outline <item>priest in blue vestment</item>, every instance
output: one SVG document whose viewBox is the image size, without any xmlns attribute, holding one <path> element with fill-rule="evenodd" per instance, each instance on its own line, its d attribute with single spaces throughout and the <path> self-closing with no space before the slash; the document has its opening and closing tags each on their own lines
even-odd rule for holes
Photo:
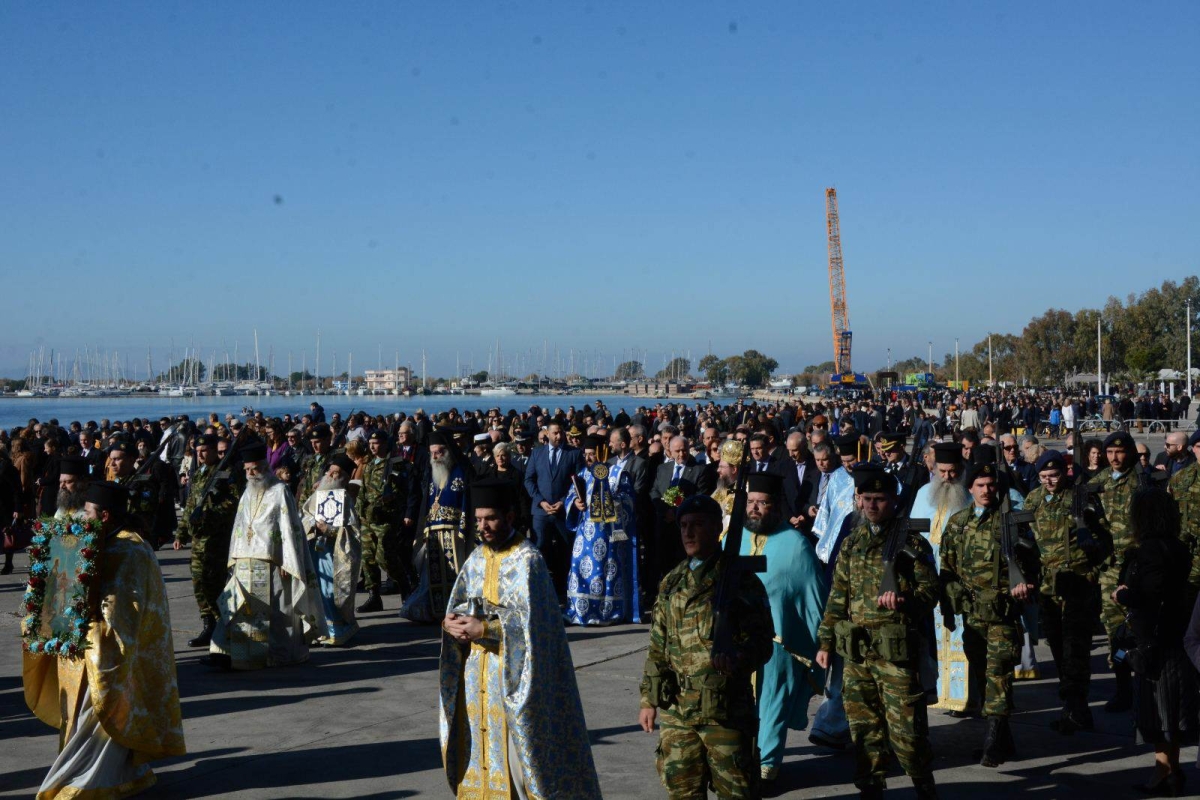
<svg viewBox="0 0 1200 800">
<path fill-rule="evenodd" d="M 641 622 L 636 558 L 637 536 L 632 478 L 620 463 L 607 464 L 605 443 L 600 437 L 590 436 L 583 440 L 584 464 L 565 499 L 567 528 L 575 534 L 568 577 L 566 619 L 574 625 L 605 625 L 624 622 Z M 585 492 L 580 496 L 577 484 L 582 481 Z"/>
<path fill-rule="evenodd" d="M 514 529 L 516 499 L 510 482 L 495 479 L 473 483 L 469 493 L 480 544 L 467 559 L 454 584 L 442 626 L 439 733 L 445 771 L 450 785 L 458 798 L 572 798 L 578 800 L 598 800 L 601 796 L 571 656 L 554 587 L 541 553 Z"/>
<path fill-rule="evenodd" d="M 803 730 L 808 726 L 807 706 L 814 687 L 824 686 L 824 673 L 813 662 L 818 648 L 817 630 L 822 620 L 828 589 L 824 571 L 812 545 L 805 535 L 788 524 L 782 510 L 782 478 L 775 473 L 761 472 L 748 475 L 746 521 L 742 541 L 741 555 L 766 555 L 767 570 L 759 575 L 767 591 L 776 633 L 772 657 L 757 674 L 755 682 L 759 719 L 758 742 L 761 754 L 761 777 L 769 783 L 777 777 L 783 757 L 788 729 Z"/>
</svg>

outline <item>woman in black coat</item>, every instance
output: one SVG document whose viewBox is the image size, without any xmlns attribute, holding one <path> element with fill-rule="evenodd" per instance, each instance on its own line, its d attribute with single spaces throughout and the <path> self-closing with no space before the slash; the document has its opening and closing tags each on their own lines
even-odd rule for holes
<svg viewBox="0 0 1200 800">
<path fill-rule="evenodd" d="M 1131 511 L 1131 524 L 1135 547 L 1126 558 L 1118 588 L 1112 594 L 1113 600 L 1127 609 L 1127 626 L 1133 637 L 1132 646 L 1125 655 L 1137 678 L 1135 725 L 1138 742 L 1154 743 L 1156 754 L 1155 771 L 1149 783 L 1138 788 L 1158 796 L 1182 796 L 1185 778 L 1179 763 L 1180 746 L 1197 741 L 1197 699 L 1196 672 L 1183 646 L 1183 635 L 1189 624 L 1190 610 L 1186 605 L 1190 552 L 1180 540 L 1180 517 L 1176 503 L 1164 489 L 1153 487 L 1139 490 L 1134 496 Z"/>
</svg>

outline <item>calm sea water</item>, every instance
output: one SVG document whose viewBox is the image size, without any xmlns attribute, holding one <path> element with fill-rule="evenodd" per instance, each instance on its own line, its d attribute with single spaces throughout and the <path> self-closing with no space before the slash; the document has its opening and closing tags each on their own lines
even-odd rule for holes
<svg viewBox="0 0 1200 800">
<path fill-rule="evenodd" d="M 171 398 L 158 396 L 102 398 L 0 398 L 0 427 L 9 428 L 26 424 L 31 417 L 43 421 L 56 418 L 63 427 L 74 421 L 124 420 L 135 416 L 153 419 L 185 413 L 195 420 L 216 411 L 223 419 L 226 413 L 240 413 L 246 406 L 270 416 L 306 414 L 313 399 L 320 402 L 328 415 L 338 411 L 344 417 L 353 410 L 363 410 L 373 414 L 387 414 L 402 411 L 409 414 L 419 409 L 434 413 L 451 409 L 474 410 L 499 407 L 506 412 L 510 409 L 525 410 L 534 404 L 550 409 L 574 407 L 578 409 L 599 399 L 615 413 L 622 408 L 631 413 L 638 405 L 653 405 L 656 401 L 651 398 L 622 395 L 523 395 L 494 397 L 466 395 L 440 395 L 420 397 L 344 396 L 211 396 L 191 398 Z"/>
</svg>

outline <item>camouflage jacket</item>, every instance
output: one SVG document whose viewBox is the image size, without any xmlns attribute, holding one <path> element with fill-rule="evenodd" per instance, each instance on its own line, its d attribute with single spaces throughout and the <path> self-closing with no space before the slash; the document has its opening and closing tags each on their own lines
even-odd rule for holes
<svg viewBox="0 0 1200 800">
<path fill-rule="evenodd" d="M 399 515 L 403 505 L 403 496 L 397 492 L 390 474 L 390 466 L 388 458 L 374 457 L 363 468 L 362 479 L 363 485 L 357 502 L 360 518 L 365 525 L 385 525 L 399 522 Z"/>
<path fill-rule="evenodd" d="M 894 612 L 878 605 L 884 573 L 883 549 L 894 524 L 907 524 L 893 520 L 874 527 L 864 519 L 848 535 L 838 555 L 824 617 L 818 632 L 820 650 L 834 651 L 836 623 L 844 621 L 871 629 L 890 624 L 906 624 L 912 629 L 918 628 L 936 605 L 939 595 L 938 577 L 931 545 L 919 532 L 911 532 L 907 535 L 906 548 L 917 554 L 915 559 L 901 558 L 897 566 L 897 582 L 905 602 Z"/>
<path fill-rule="evenodd" d="M 1070 490 L 1050 496 L 1043 487 L 1039 486 L 1026 497 L 1023 510 L 1036 515 L 1031 527 L 1039 550 L 1042 569 L 1042 578 L 1039 590 L 1044 595 L 1053 596 L 1055 592 L 1055 574 L 1062 571 L 1073 572 L 1094 582 L 1097 575 L 1097 566 L 1092 555 L 1082 546 L 1076 535 L 1076 523 L 1073 513 L 1073 500 Z"/>
<path fill-rule="evenodd" d="M 997 509 L 987 508 L 977 517 L 973 504 L 951 516 L 946 525 L 940 548 L 942 586 L 947 595 L 953 599 L 957 586 L 964 587 L 971 606 L 967 613 L 973 618 L 992 622 L 1013 621 L 1020 615 L 1020 604 L 1009 599 L 1008 561 L 1001 545 L 1001 515 Z M 1026 578 L 1036 584 L 1036 558 L 1021 558 L 1019 550 L 1017 554 Z"/>
<path fill-rule="evenodd" d="M 234 479 L 218 479 L 206 496 L 201 501 L 215 468 L 201 465 L 193 473 L 186 503 L 175 536 L 175 540 L 185 545 L 195 538 L 230 537 L 241 493 Z M 201 509 L 197 520 L 192 522 L 197 503 L 201 503 Z"/>
<path fill-rule="evenodd" d="M 687 559 L 668 573 L 661 583 L 651 622 L 651 640 L 640 689 L 640 703 L 643 708 L 658 707 L 664 709 L 664 717 L 683 725 L 716 724 L 739 726 L 756 724 L 756 710 L 750 682 L 752 674 L 772 656 L 775 633 L 766 591 L 759 578 L 751 573 L 743 573 L 734 609 L 737 631 L 734 638 L 744 657 L 743 669 L 731 676 L 721 675 L 711 665 L 711 652 L 714 620 L 713 605 L 718 579 L 723 568 L 719 558 L 714 556 L 693 571 Z"/>
<path fill-rule="evenodd" d="M 300 467 L 300 478 L 296 494 L 297 505 L 302 506 L 315 490 L 328 467 L 329 455 L 312 453 L 307 455 L 302 459 Z"/>
<path fill-rule="evenodd" d="M 1192 564 L 1189 576 L 1189 585 L 1193 593 L 1200 591 L 1200 462 L 1194 462 L 1177 473 L 1170 479 L 1169 490 L 1178 503 L 1181 523 L 1181 538 L 1192 554 Z"/>
<path fill-rule="evenodd" d="M 1128 550 L 1134 546 L 1130 521 L 1132 498 L 1138 487 L 1137 478 L 1132 468 L 1115 479 L 1111 468 L 1105 468 L 1091 483 L 1103 485 L 1103 492 L 1099 495 L 1104 515 L 1102 525 L 1112 541 L 1113 553 L 1108 563 L 1109 566 L 1123 564 Z"/>
</svg>

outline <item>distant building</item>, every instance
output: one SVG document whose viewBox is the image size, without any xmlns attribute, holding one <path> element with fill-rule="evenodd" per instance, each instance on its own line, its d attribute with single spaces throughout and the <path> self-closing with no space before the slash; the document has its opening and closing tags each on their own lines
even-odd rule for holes
<svg viewBox="0 0 1200 800">
<path fill-rule="evenodd" d="M 403 390 L 410 382 L 411 376 L 408 367 L 399 367 L 398 369 L 370 370 L 365 370 L 365 388 L 368 392 L 381 391 L 386 392 Z"/>
</svg>

